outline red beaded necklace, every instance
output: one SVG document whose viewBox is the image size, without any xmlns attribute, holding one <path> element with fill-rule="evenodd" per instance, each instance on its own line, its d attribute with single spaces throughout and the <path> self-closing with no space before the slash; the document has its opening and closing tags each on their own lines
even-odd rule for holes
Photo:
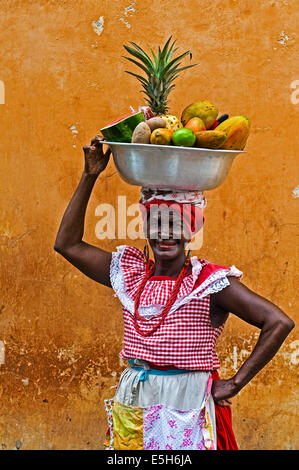
<svg viewBox="0 0 299 470">
<path fill-rule="evenodd" d="M 138 324 L 137 320 L 144 321 L 148 321 L 145 318 L 139 315 L 138 310 L 140 299 L 142 293 L 147 281 L 148 281 L 153 274 L 155 270 L 155 263 L 151 260 L 146 260 L 146 273 L 139 287 L 135 298 L 134 305 L 134 325 L 137 332 L 144 337 L 152 335 L 161 325 L 169 312 L 171 308 L 177 297 L 180 287 L 185 276 L 189 268 L 191 262 L 190 255 L 190 249 L 183 267 L 177 279 L 170 296 L 167 302 L 162 311 L 155 319 L 160 318 L 160 320 L 154 328 L 146 332 L 142 331 Z"/>
</svg>

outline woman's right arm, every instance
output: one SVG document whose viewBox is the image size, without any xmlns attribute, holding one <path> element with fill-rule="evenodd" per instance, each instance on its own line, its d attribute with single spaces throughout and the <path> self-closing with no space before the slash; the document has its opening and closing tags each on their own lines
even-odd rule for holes
<svg viewBox="0 0 299 470">
<path fill-rule="evenodd" d="M 97 179 L 100 174 L 106 167 L 108 163 L 110 154 L 110 149 L 104 154 L 100 137 L 98 136 L 92 140 L 90 146 L 83 147 L 85 159 L 85 167 L 79 184 L 70 202 L 67 207 L 62 219 L 55 242 L 54 249 L 56 251 L 87 276 L 96 281 L 106 286 L 111 287 L 110 280 L 110 266 L 112 254 L 97 247 L 91 245 L 83 241 L 85 215 L 88 203 L 92 190 Z"/>
</svg>

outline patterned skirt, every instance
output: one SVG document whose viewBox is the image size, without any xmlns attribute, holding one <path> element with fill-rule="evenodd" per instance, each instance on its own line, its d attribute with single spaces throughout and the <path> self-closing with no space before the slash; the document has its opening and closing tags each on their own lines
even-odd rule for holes
<svg viewBox="0 0 299 470">
<path fill-rule="evenodd" d="M 104 447 L 108 450 L 216 450 L 216 429 L 215 406 L 211 393 L 212 377 L 211 372 L 191 371 L 181 373 L 168 371 L 157 373 L 152 369 L 144 374 L 144 369 L 138 370 L 132 367 L 127 367 L 122 373 L 114 399 L 105 400 L 105 405 L 109 426 Z"/>
</svg>

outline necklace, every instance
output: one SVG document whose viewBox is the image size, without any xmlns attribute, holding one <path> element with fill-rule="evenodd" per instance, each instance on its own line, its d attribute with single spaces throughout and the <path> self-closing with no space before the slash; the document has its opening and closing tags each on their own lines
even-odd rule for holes
<svg viewBox="0 0 299 470">
<path fill-rule="evenodd" d="M 152 335 L 161 325 L 169 312 L 172 306 L 176 299 L 183 280 L 189 268 L 191 261 L 190 256 L 190 252 L 189 250 L 186 260 L 182 269 L 178 277 L 171 293 L 162 311 L 155 319 L 159 318 L 159 321 L 155 327 L 150 330 L 145 332 L 141 330 L 138 324 L 138 320 L 143 321 L 147 321 L 143 317 L 139 315 L 138 309 L 141 295 L 146 283 L 150 278 L 153 274 L 155 270 L 155 265 L 153 261 L 149 259 L 146 265 L 146 272 L 145 276 L 140 285 L 136 294 L 134 305 L 134 326 L 137 332 L 141 335 L 145 337 Z"/>
</svg>

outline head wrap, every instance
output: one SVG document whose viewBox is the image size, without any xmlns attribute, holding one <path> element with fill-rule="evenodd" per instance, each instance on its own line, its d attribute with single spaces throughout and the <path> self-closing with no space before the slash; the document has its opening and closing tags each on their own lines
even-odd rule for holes
<svg viewBox="0 0 299 470">
<path fill-rule="evenodd" d="M 203 210 L 206 206 L 206 199 L 203 193 L 199 191 L 167 191 L 153 190 L 142 188 L 141 193 L 140 206 L 143 218 L 145 220 L 150 212 L 152 205 L 160 206 L 165 205 L 175 211 L 183 221 L 186 228 L 187 228 L 190 238 L 200 230 L 203 224 L 204 219 L 203 214 Z"/>
</svg>

